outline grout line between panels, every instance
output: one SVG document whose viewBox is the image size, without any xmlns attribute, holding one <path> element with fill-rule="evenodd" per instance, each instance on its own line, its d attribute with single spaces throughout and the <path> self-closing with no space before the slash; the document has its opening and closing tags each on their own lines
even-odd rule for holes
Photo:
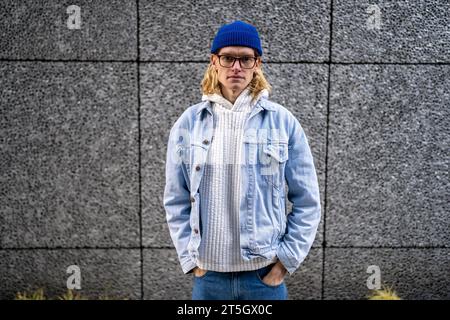
<svg viewBox="0 0 450 320">
<path fill-rule="evenodd" d="M 326 237 L 326 223 L 327 201 L 327 192 L 328 170 L 328 151 L 329 129 L 330 98 L 331 84 L 331 73 L 332 51 L 332 38 L 333 8 L 333 0 L 331 0 L 330 5 L 329 44 L 329 49 L 328 53 L 329 55 L 327 85 L 327 97 L 326 120 L 326 126 L 325 149 L 325 162 L 324 193 L 324 207 L 322 211 L 323 213 L 323 231 L 322 254 L 322 268 L 321 299 L 324 300 L 325 288 L 325 272 L 326 250 L 327 246 Z"/>
<path fill-rule="evenodd" d="M 171 246 L 159 246 L 155 247 L 149 246 L 119 246 L 115 247 L 109 246 L 75 246 L 69 247 L 58 246 L 52 247 L 44 246 L 36 247 L 10 247 L 0 248 L 0 251 L 15 251 L 38 250 L 141 250 L 139 249 L 148 250 L 175 250 L 175 248 Z M 387 249 L 450 249 L 450 246 L 441 245 L 443 246 L 326 246 L 325 249 L 368 249 L 372 250 Z M 324 247 L 317 247 L 313 246 L 310 250 L 324 249 Z"/>
<path fill-rule="evenodd" d="M 140 87 L 141 83 L 140 78 L 140 31 L 139 27 L 140 23 L 139 14 L 139 0 L 136 0 L 136 11 L 137 15 L 136 38 L 137 39 L 136 46 L 137 57 L 136 61 L 137 75 L 137 96 L 138 106 L 137 110 L 138 118 L 138 178 L 139 200 L 139 229 L 140 251 L 140 272 L 141 296 L 141 300 L 145 299 L 144 298 L 144 269 L 143 246 L 143 237 L 142 204 L 142 171 L 141 173 L 142 166 L 141 157 L 142 159 L 141 146 L 141 106 Z"/>
<path fill-rule="evenodd" d="M 328 246 L 325 248 L 330 249 L 450 249 L 450 246 L 440 245 L 442 246 L 417 246 L 411 245 L 413 246 Z"/>
<path fill-rule="evenodd" d="M 139 54 L 137 60 L 131 60 L 123 59 L 125 60 L 109 59 L 102 60 L 86 59 L 22 59 L 0 58 L 0 62 L 33 62 L 56 63 L 64 62 L 67 63 L 129 63 L 133 64 L 137 62 L 141 64 L 144 63 L 162 63 L 173 64 L 196 63 L 204 64 L 209 62 L 205 60 L 185 60 L 181 61 L 165 60 L 141 60 Z M 264 64 L 299 64 L 340 65 L 414 65 L 450 65 L 450 62 L 366 62 L 360 61 L 352 62 L 312 61 L 303 60 L 297 61 L 277 61 L 265 60 Z"/>
</svg>

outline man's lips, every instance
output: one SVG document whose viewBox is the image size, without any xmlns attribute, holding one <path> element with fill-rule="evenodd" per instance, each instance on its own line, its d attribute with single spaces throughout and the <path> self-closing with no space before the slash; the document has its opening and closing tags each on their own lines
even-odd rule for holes
<svg viewBox="0 0 450 320">
<path fill-rule="evenodd" d="M 244 77 L 238 76 L 230 76 L 227 78 L 238 79 L 244 79 Z"/>
</svg>

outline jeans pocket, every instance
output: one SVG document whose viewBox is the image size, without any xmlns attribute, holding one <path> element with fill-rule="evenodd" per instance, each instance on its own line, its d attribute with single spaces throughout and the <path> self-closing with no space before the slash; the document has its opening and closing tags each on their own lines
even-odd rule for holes
<svg viewBox="0 0 450 320">
<path fill-rule="evenodd" d="M 210 272 L 211 271 L 207 270 L 206 271 L 203 275 L 199 276 L 194 275 L 196 274 L 193 275 L 195 279 L 202 279 L 206 277 Z"/>
<path fill-rule="evenodd" d="M 284 279 L 280 284 L 276 285 L 270 285 L 264 282 L 263 279 L 270 271 L 272 268 L 273 264 L 262 268 L 255 271 L 256 276 L 259 282 L 263 285 L 270 288 L 278 288 L 284 284 Z"/>
</svg>

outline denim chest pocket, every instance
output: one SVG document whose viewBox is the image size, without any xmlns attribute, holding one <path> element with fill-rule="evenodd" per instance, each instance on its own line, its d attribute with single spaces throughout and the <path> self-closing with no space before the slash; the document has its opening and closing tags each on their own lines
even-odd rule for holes
<svg viewBox="0 0 450 320">
<path fill-rule="evenodd" d="M 270 185 L 279 190 L 283 187 L 284 171 L 284 166 L 288 158 L 288 146 L 287 142 L 281 141 L 263 144 L 261 148 L 260 158 L 261 166 L 261 175 L 264 181 L 265 181 Z"/>
<path fill-rule="evenodd" d="M 180 143 L 176 145 L 176 153 L 179 161 L 181 161 L 186 167 L 190 175 L 192 173 L 190 168 L 196 168 L 204 164 L 205 160 L 205 156 L 208 149 L 204 146 L 204 143 L 194 141 L 189 143 Z"/>
<path fill-rule="evenodd" d="M 190 160 L 190 145 L 183 144 L 179 143 L 180 144 L 176 144 L 176 160 L 180 163 L 182 163 L 186 165 L 189 164 Z"/>
</svg>

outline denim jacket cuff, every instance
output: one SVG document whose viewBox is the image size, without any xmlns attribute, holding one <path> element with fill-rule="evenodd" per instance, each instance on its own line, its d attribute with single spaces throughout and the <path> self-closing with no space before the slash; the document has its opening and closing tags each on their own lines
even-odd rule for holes
<svg viewBox="0 0 450 320">
<path fill-rule="evenodd" d="M 196 265 L 192 260 L 188 259 L 187 259 L 181 263 L 183 272 L 186 274 L 190 273 L 196 266 Z"/>
<path fill-rule="evenodd" d="M 291 275 L 295 272 L 298 267 L 296 261 L 292 256 L 287 248 L 286 249 L 283 243 L 281 243 L 277 251 L 277 256 L 290 275 Z"/>
</svg>

